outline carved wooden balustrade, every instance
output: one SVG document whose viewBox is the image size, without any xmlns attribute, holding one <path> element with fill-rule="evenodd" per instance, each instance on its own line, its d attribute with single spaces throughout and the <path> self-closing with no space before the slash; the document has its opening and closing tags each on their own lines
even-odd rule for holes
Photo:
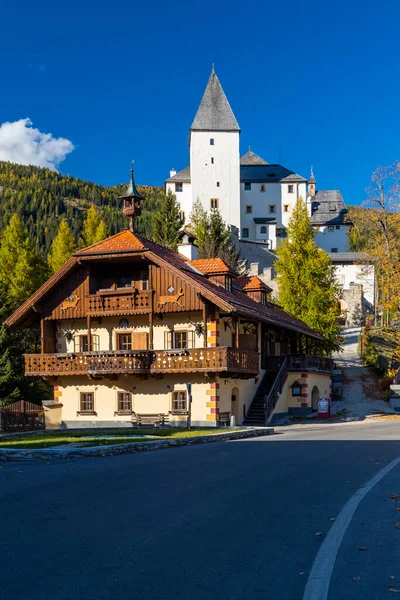
<svg viewBox="0 0 400 600">
<path fill-rule="evenodd" d="M 151 310 L 153 290 L 140 291 L 128 288 L 123 290 L 103 290 L 87 296 L 88 310 L 88 314 L 92 316 L 103 316 L 124 315 L 145 313 L 149 313 Z"/>
<path fill-rule="evenodd" d="M 25 375 L 57 376 L 62 375 L 95 375 L 170 373 L 223 372 L 256 376 L 259 371 L 259 352 L 225 347 L 173 350 L 121 351 L 94 352 L 78 354 L 47 354 L 25 355 Z"/>
<path fill-rule="evenodd" d="M 300 355 L 298 356 L 292 356 L 288 357 L 288 371 L 305 371 L 329 373 L 333 373 L 334 361 L 329 358 L 312 355 Z"/>
</svg>

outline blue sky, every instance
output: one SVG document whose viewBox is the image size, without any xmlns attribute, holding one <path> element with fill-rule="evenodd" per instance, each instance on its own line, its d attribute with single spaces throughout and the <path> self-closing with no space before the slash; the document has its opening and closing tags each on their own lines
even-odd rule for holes
<svg viewBox="0 0 400 600">
<path fill-rule="evenodd" d="M 71 0 L 63 5 L 45 0 L 35 4 L 24 0 L 2 5 L 0 123 L 29 118 L 37 130 L 70 140 L 75 147 L 60 165 L 59 171 L 107 185 L 128 181 L 130 161 L 134 157 L 137 183 L 161 185 L 172 167 L 180 169 L 188 165 L 188 132 L 213 64 L 240 125 L 242 154 L 250 147 L 269 162 L 279 162 L 306 177 L 312 163 L 319 189 L 341 189 L 347 204 L 361 203 L 374 168 L 400 159 L 399 136 L 399 35 L 400 4 L 392 1 L 280 2 L 239 3 L 235 0 L 191 2 L 143 2 Z"/>
</svg>

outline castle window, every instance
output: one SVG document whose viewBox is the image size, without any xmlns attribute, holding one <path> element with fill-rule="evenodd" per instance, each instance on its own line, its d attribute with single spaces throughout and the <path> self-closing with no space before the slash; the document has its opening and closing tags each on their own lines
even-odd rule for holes
<svg viewBox="0 0 400 600">
<path fill-rule="evenodd" d="M 245 214 L 252 214 L 253 210 L 253 209 L 252 205 L 247 205 L 246 208 L 245 212 L 247 213 Z"/>
<path fill-rule="evenodd" d="M 249 236 L 249 229 L 247 228 L 243 228 L 242 231 L 242 237 L 244 238 L 248 238 Z"/>
<path fill-rule="evenodd" d="M 331 248 L 331 252 L 333 253 L 337 253 L 338 252 L 338 248 Z"/>
<path fill-rule="evenodd" d="M 251 190 L 251 183 L 249 182 L 245 182 L 244 186 L 244 190 L 249 191 Z"/>
<path fill-rule="evenodd" d="M 214 138 L 211 138 L 210 141 L 210 145 L 214 145 Z"/>
<path fill-rule="evenodd" d="M 265 184 L 261 184 L 260 187 L 260 192 L 265 192 L 266 190 Z"/>
<path fill-rule="evenodd" d="M 118 392 L 117 409 L 118 413 L 121 414 L 130 414 L 132 410 L 132 402 L 131 400 L 132 396 L 130 392 Z"/>
<path fill-rule="evenodd" d="M 177 391 L 172 393 L 172 410 L 173 412 L 178 411 L 186 411 L 187 409 L 187 395 L 186 391 Z"/>
<path fill-rule="evenodd" d="M 211 157 L 211 164 L 214 164 L 214 157 Z"/>
<path fill-rule="evenodd" d="M 83 413 L 93 413 L 94 411 L 94 395 L 93 391 L 88 393 L 81 393 L 80 396 L 80 412 Z"/>
<path fill-rule="evenodd" d="M 276 212 L 276 205 L 269 205 L 269 213 L 271 213 L 275 214 Z"/>
<path fill-rule="evenodd" d="M 180 211 L 180 214 L 179 212 L 181 222 L 184 223 L 185 221 L 185 213 L 184 211 Z"/>
<path fill-rule="evenodd" d="M 210 201 L 210 208 L 213 209 L 218 209 L 218 198 L 211 198 Z"/>
<path fill-rule="evenodd" d="M 294 186 L 293 184 L 289 184 L 288 187 L 288 193 L 294 193 Z"/>
<path fill-rule="evenodd" d="M 117 348 L 118 350 L 127 351 L 132 350 L 132 334 L 130 333 L 123 334 L 121 333 L 122 334 L 117 334 Z"/>
<path fill-rule="evenodd" d="M 260 231 L 261 234 L 267 234 L 267 230 L 266 226 L 261 226 Z"/>
<path fill-rule="evenodd" d="M 284 205 L 284 212 L 289 212 L 289 205 Z"/>
<path fill-rule="evenodd" d="M 340 225 L 336 225 L 336 230 L 340 230 Z"/>
<path fill-rule="evenodd" d="M 183 190 L 183 184 L 181 183 L 175 183 L 175 192 L 182 192 Z"/>
<path fill-rule="evenodd" d="M 220 187 L 220 182 L 216 182 L 216 186 L 219 187 Z"/>
</svg>

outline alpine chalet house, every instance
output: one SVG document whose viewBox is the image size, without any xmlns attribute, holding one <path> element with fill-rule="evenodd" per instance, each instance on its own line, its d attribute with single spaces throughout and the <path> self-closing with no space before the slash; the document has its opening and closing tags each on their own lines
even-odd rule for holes
<svg viewBox="0 0 400 600">
<path fill-rule="evenodd" d="M 315 408 L 319 397 L 330 397 L 332 362 L 312 354 L 321 336 L 269 301 L 270 289 L 257 276 L 240 277 L 220 259 L 196 259 L 196 249 L 187 235 L 183 235 L 182 254 L 167 249 L 134 233 L 134 216 L 139 214 L 142 198 L 136 188 L 132 171 L 130 185 L 122 198 L 124 214 L 130 217 L 130 228 L 93 245 L 78 251 L 7 320 L 7 325 L 41 329 L 41 354 L 25 355 L 25 371 L 27 375 L 42 376 L 54 384 L 54 402 L 46 408 L 47 426 L 66 428 L 128 426 L 152 422 L 173 425 L 215 426 L 228 422 L 234 415 L 236 424 L 264 424 L 288 413 L 305 414 Z"/>
</svg>

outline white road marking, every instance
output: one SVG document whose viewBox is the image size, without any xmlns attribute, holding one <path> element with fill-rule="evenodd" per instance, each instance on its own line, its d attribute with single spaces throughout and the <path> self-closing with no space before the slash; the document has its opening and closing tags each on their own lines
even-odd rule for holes
<svg viewBox="0 0 400 600">
<path fill-rule="evenodd" d="M 353 495 L 340 512 L 320 548 L 315 559 L 304 591 L 303 600 L 326 600 L 328 597 L 330 582 L 338 551 L 343 540 L 345 534 L 357 508 L 362 500 L 374 486 L 394 468 L 400 463 L 400 457 L 398 457 L 380 471 L 373 477 Z"/>
</svg>

